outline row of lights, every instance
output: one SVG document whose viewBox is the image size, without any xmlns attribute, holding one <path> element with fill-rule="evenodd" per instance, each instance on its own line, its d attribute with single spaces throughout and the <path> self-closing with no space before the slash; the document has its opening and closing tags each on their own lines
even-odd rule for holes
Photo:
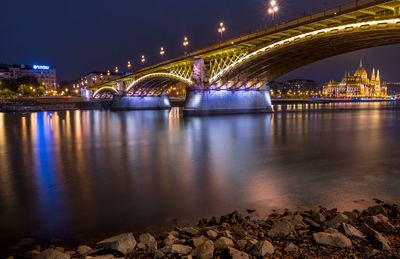
<svg viewBox="0 0 400 259">
<path fill-rule="evenodd" d="M 268 14 L 271 14 L 274 20 L 275 14 L 276 13 L 277 13 L 279 9 L 278 4 L 276 0 L 271 0 L 269 3 Z M 223 38 L 223 34 L 226 30 L 225 24 L 222 22 L 220 22 L 217 31 L 220 35 L 221 41 L 222 43 Z M 185 36 L 182 44 L 184 48 L 184 53 L 186 56 L 189 44 L 189 40 L 187 36 Z M 166 54 L 164 47 L 160 47 L 160 54 L 162 57 Z M 145 55 L 141 55 L 141 61 L 143 65 L 146 61 Z M 132 66 L 131 61 L 127 61 L 127 68 L 131 70 Z M 117 65 L 115 68 L 115 73 L 119 73 L 119 69 Z M 110 71 L 108 70 L 106 75 L 110 75 Z"/>
</svg>

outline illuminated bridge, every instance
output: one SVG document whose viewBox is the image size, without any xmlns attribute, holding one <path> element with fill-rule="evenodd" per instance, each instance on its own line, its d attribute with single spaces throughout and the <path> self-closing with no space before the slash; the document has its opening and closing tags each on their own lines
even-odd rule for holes
<svg viewBox="0 0 400 259">
<path fill-rule="evenodd" d="M 129 108 L 136 109 L 159 108 L 169 108 L 169 98 L 164 94 L 166 89 L 178 83 L 186 84 L 188 90 L 187 99 L 184 111 L 188 114 L 230 113 L 245 112 L 265 112 L 272 111 L 268 86 L 268 82 L 293 70 L 316 61 L 333 56 L 366 48 L 400 43 L 400 16 L 399 12 L 400 0 L 358 0 L 327 10 L 281 24 L 238 38 L 139 70 L 120 78 L 98 85 L 94 94 L 95 98 L 110 93 L 120 97 L 115 97 L 114 108 Z"/>
</svg>

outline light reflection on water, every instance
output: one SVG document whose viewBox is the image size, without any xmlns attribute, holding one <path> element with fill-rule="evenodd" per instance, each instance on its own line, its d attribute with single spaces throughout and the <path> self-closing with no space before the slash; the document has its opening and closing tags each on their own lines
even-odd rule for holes
<svg viewBox="0 0 400 259">
<path fill-rule="evenodd" d="M 151 226 L 158 227 L 166 225 L 175 217 L 182 223 L 195 221 L 201 218 L 224 214 L 236 210 L 257 209 L 257 215 L 262 216 L 274 209 L 315 207 L 319 205 L 347 209 L 367 204 L 354 202 L 376 198 L 399 202 L 400 192 L 398 188 L 400 171 L 399 148 L 400 114 L 391 103 L 367 103 L 363 104 L 306 105 L 286 106 L 286 112 L 280 112 L 283 107 L 276 107 L 276 114 L 183 118 L 178 107 L 168 111 L 130 111 L 126 112 L 88 111 L 49 112 L 25 114 L 0 114 L 0 240 L 31 236 L 47 239 L 54 237 L 68 238 L 78 233 L 93 235 L 126 231 L 139 231 Z"/>
</svg>

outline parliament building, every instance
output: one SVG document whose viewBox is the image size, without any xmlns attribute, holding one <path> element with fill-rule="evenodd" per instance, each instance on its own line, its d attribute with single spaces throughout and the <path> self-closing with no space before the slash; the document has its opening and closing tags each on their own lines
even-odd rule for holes
<svg viewBox="0 0 400 259">
<path fill-rule="evenodd" d="M 356 71 L 352 77 L 350 73 L 346 73 L 344 79 L 340 82 L 330 81 L 323 86 L 323 95 L 329 97 L 349 97 L 372 98 L 383 98 L 387 97 L 387 88 L 386 83 L 382 82 L 381 84 L 380 72 L 378 69 L 375 75 L 375 69 L 373 69 L 371 78 L 369 79 L 366 71 L 362 64 L 362 61 L 360 61 L 360 67 Z"/>
</svg>

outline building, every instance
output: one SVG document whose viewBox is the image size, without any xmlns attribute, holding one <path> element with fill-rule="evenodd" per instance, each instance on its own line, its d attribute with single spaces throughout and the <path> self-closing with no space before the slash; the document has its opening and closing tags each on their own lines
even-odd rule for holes
<svg viewBox="0 0 400 259">
<path fill-rule="evenodd" d="M 380 72 L 378 69 L 376 74 L 374 68 L 372 72 L 371 78 L 368 78 L 368 74 L 362 64 L 362 61 L 360 61 L 360 65 L 356 72 L 351 77 L 350 73 L 345 73 L 345 76 L 341 82 L 331 81 L 327 82 L 323 87 L 323 95 L 329 97 L 350 97 L 373 98 L 382 98 L 387 97 L 387 88 L 386 83 L 382 82 L 381 84 Z"/>
<path fill-rule="evenodd" d="M 271 93 L 273 97 L 308 97 L 313 96 L 320 95 L 322 89 L 318 84 L 318 83 L 312 80 L 304 79 L 294 79 L 283 82 L 278 82 L 274 81 L 269 83 L 270 89 L 271 89 Z"/>
<path fill-rule="evenodd" d="M 90 88 L 100 83 L 108 81 L 114 78 L 119 75 L 121 74 L 117 73 L 114 73 L 109 71 L 105 72 L 94 71 L 82 76 L 80 80 L 74 81 L 76 82 L 72 84 L 72 87 L 76 89 L 83 88 Z"/>
<path fill-rule="evenodd" d="M 57 83 L 56 70 L 51 68 L 46 65 L 27 65 L 21 64 L 23 65 L 0 65 L 0 80 L 5 79 L 17 79 L 25 77 L 33 77 L 37 79 L 37 81 L 47 89 L 57 89 Z"/>
</svg>

